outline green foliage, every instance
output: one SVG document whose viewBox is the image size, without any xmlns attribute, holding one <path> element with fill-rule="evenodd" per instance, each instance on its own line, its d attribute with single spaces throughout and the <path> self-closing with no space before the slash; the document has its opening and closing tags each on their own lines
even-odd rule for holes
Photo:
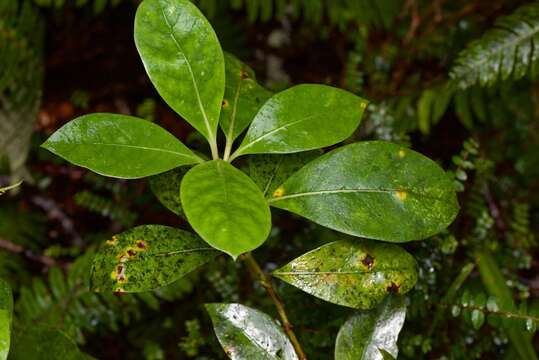
<svg viewBox="0 0 539 360">
<path fill-rule="evenodd" d="M 350 317 L 341 328 L 337 337 L 335 349 L 335 360 L 359 360 L 376 359 L 397 358 L 398 353 L 397 340 L 405 319 L 406 309 L 403 298 L 399 296 L 390 296 L 374 310 L 369 312 L 359 312 Z"/>
<path fill-rule="evenodd" d="M 123 0 L 77 0 L 73 1 L 59 0 L 33 0 L 35 4 L 41 7 L 47 8 L 51 8 L 60 9 L 68 5 L 73 6 L 78 8 L 87 7 L 91 7 L 94 13 L 95 14 L 99 14 L 105 11 L 109 7 L 115 7 L 119 5 Z"/>
<path fill-rule="evenodd" d="M 238 304 L 219 304 L 206 304 L 206 308 L 212 320 L 217 337 L 226 354 L 233 360 L 270 359 L 297 360 L 298 358 L 290 341 L 275 321 L 267 315 L 257 310 Z M 252 336 L 255 334 L 260 334 L 257 336 Z"/>
<path fill-rule="evenodd" d="M 0 279 L 0 359 L 4 360 L 7 359 L 8 354 L 10 346 L 11 336 L 12 319 L 13 307 L 13 297 L 11 288 L 5 281 Z"/>
<path fill-rule="evenodd" d="M 180 193 L 186 216 L 190 223 L 198 234 L 213 247 L 227 253 L 235 259 L 243 253 L 253 250 L 262 244 L 269 234 L 271 226 L 271 216 L 269 207 L 261 191 L 251 179 L 242 172 L 223 160 L 212 160 L 199 165 L 191 169 L 182 180 Z"/>
<path fill-rule="evenodd" d="M 460 88 L 467 88 L 476 84 L 483 86 L 492 85 L 497 82 L 512 79 L 517 80 L 529 73 L 532 77 L 537 75 L 539 60 L 539 54 L 535 44 L 539 39 L 539 3 L 534 2 L 518 8 L 513 14 L 497 19 L 493 29 L 484 34 L 480 39 L 474 41 L 464 50 L 460 54 L 451 72 L 451 78 Z"/>
<path fill-rule="evenodd" d="M 413 288 L 417 280 L 416 263 L 413 257 L 403 249 L 394 245 L 365 240 L 342 240 L 327 244 L 305 254 L 279 269 L 273 272 L 273 275 L 297 287 L 310 294 L 336 304 L 362 309 L 371 309 L 392 293 L 404 294 Z"/>
<path fill-rule="evenodd" d="M 122 204 L 117 204 L 112 200 L 102 196 L 93 193 L 89 191 L 83 191 L 76 194 L 74 199 L 77 204 L 78 205 L 111 219 L 119 222 L 123 225 L 128 227 L 133 225 L 134 221 L 136 220 L 137 214 L 134 213 L 125 208 Z"/>
<path fill-rule="evenodd" d="M 229 0 L 225 1 L 209 0 L 195 0 L 194 2 L 210 16 L 215 18 L 224 5 L 236 10 L 244 8 L 247 15 L 247 20 L 251 22 L 261 21 L 265 22 L 275 18 L 280 19 L 288 15 L 294 18 L 301 18 L 307 22 L 319 25 L 327 18 L 330 23 L 341 28 L 355 22 L 384 26 L 388 27 L 404 5 L 402 0 L 381 0 L 377 1 L 363 0 L 358 1 L 346 0 L 335 1 L 327 0 Z"/>
</svg>

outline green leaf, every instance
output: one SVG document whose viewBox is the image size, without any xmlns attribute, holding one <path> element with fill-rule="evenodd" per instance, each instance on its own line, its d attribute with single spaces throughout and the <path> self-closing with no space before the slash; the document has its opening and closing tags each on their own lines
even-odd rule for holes
<svg viewBox="0 0 539 360">
<path fill-rule="evenodd" d="M 335 360 L 383 360 L 387 358 L 386 352 L 392 358 L 397 358 L 398 353 L 397 340 L 404 323 L 406 314 L 406 308 L 403 298 L 399 296 L 390 296 L 375 309 L 371 311 L 365 311 L 359 312 L 352 316 L 341 328 L 337 336 L 335 351 Z"/>
<path fill-rule="evenodd" d="M 251 360 L 255 359 L 276 360 L 294 360 L 298 359 L 293 347 L 288 338 L 277 323 L 267 315 L 257 310 L 238 304 L 206 304 L 206 308 L 212 320 L 215 332 L 220 343 L 228 357 L 233 360 Z"/>
<path fill-rule="evenodd" d="M 310 161 L 323 154 L 320 150 L 312 150 L 314 151 L 294 154 L 267 154 L 253 155 L 249 157 L 249 175 L 262 191 L 266 197 L 271 197 L 276 188 L 294 173 Z"/>
<path fill-rule="evenodd" d="M 55 132 L 42 146 L 57 155 L 76 165 L 84 167 L 102 175 L 121 178 L 139 178 L 161 173 L 179 166 L 197 163 L 202 161 L 182 143 L 166 130 L 148 121 L 126 115 L 99 113 L 82 116 L 71 121 Z"/>
<path fill-rule="evenodd" d="M 358 239 L 356 240 L 341 240 L 324 245 L 301 256 L 273 273 L 274 276 L 312 295 L 336 304 L 361 309 L 371 309 L 391 293 L 403 294 L 412 289 L 417 280 L 417 265 L 415 259 L 403 249 L 396 245 Z"/>
<path fill-rule="evenodd" d="M 271 229 L 271 217 L 269 207 L 262 193 L 255 183 L 244 173 L 223 160 L 214 160 L 195 166 L 184 177 L 181 184 L 181 199 L 187 219 L 197 233 L 208 243 L 215 248 L 225 252 L 235 259 L 242 253 L 255 249 L 265 241 Z"/>
<path fill-rule="evenodd" d="M 352 235 L 394 242 L 402 242 L 426 238 L 443 230 L 453 221 L 459 209 L 453 183 L 443 170 L 433 161 L 416 152 L 392 143 L 374 141 L 351 144 L 332 151 L 309 163 L 291 177 L 273 193 L 273 197 L 269 201 L 271 205 L 298 214 L 324 226 Z"/>
<path fill-rule="evenodd" d="M 135 43 L 149 77 L 159 93 L 167 103 L 171 107 L 211 142 L 215 139 L 225 84 L 225 70 L 223 53 L 216 34 L 207 20 L 197 8 L 189 0 L 144 0 L 137 10 L 135 21 Z"/>
<path fill-rule="evenodd" d="M 0 280 L 0 360 L 4 360 L 7 359 L 10 347 L 11 331 L 12 316 L 13 308 L 13 298 L 11 289 L 8 283 L 1 279 Z"/>
<path fill-rule="evenodd" d="M 231 54 L 225 53 L 226 87 L 220 117 L 220 125 L 227 138 L 231 141 L 235 139 L 244 131 L 254 118 L 257 112 L 267 99 L 271 96 L 271 92 L 262 87 L 256 82 L 254 71 Z"/>
<path fill-rule="evenodd" d="M 184 217 L 184 213 L 180 197 L 180 190 L 181 181 L 190 168 L 189 166 L 183 166 L 149 178 L 149 182 L 151 190 L 161 203 L 168 209 L 179 216 Z"/>
<path fill-rule="evenodd" d="M 489 295 L 494 296 L 498 301 L 499 310 L 511 312 L 515 307 L 512 294 L 510 290 L 506 284 L 506 280 L 501 272 L 499 267 L 491 253 L 485 249 L 476 254 L 476 261 L 482 281 Z M 514 327 L 508 327 L 505 331 L 509 339 L 513 345 L 520 358 L 523 360 L 527 359 L 532 360 L 537 359 L 537 355 L 532 344 L 532 341 L 525 331 Z"/>
<path fill-rule="evenodd" d="M 456 63 L 451 70 L 450 76 L 454 82 L 462 88 L 466 88 L 476 84 L 483 86 L 493 84 L 510 78 L 516 80 L 531 72 L 533 76 L 538 74 L 539 50 L 536 45 L 539 40 L 539 3 L 533 2 L 517 9 L 513 14 L 497 19 L 494 27 L 480 38 L 470 43 L 468 47 L 460 53 Z"/>
<path fill-rule="evenodd" d="M 213 259 L 219 253 L 211 248 L 194 234 L 182 230 L 160 225 L 142 225 L 112 237 L 100 250 L 94 258 L 91 277 L 91 287 L 93 291 L 138 292 L 147 291 L 165 286 L 174 282 L 203 264 Z"/>
<path fill-rule="evenodd" d="M 265 103 L 257 114 L 237 151 L 233 154 L 232 158 L 247 154 L 270 153 L 293 153 L 325 147 L 335 144 L 348 138 L 358 126 L 368 102 L 363 99 L 343 90 L 323 85 L 306 84 L 296 86 L 274 95 Z"/>
<path fill-rule="evenodd" d="M 23 360 L 36 359 L 59 360 L 89 360 L 94 358 L 81 352 L 75 343 L 63 333 L 56 329 L 43 325 L 33 325 L 24 328 L 18 329 L 15 333 L 13 344 L 10 354 L 10 360 Z"/>
</svg>

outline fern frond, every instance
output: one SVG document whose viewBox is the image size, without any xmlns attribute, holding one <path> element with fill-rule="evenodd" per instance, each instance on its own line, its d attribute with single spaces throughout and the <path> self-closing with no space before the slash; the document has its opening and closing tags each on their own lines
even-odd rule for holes
<svg viewBox="0 0 539 360">
<path fill-rule="evenodd" d="M 527 74 L 536 75 L 539 69 L 539 1 L 523 6 L 516 10 L 513 14 L 499 18 L 495 23 L 494 28 L 485 33 L 481 38 L 470 43 L 466 49 L 461 52 L 450 74 L 452 81 L 462 88 L 466 88 L 478 84 L 485 86 L 491 85 L 499 81 L 510 79 L 516 80 L 523 77 Z"/>
<path fill-rule="evenodd" d="M 83 191 L 75 194 L 75 202 L 79 205 L 103 216 L 119 222 L 126 227 L 132 226 L 137 217 L 137 214 L 128 210 L 124 205 L 116 203 L 112 200 L 88 191 Z"/>
</svg>

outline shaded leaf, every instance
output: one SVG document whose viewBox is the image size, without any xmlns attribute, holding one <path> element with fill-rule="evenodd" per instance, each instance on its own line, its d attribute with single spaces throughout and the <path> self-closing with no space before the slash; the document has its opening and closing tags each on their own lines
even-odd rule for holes
<svg viewBox="0 0 539 360">
<path fill-rule="evenodd" d="M 201 265 L 211 260 L 220 253 L 211 248 L 196 235 L 179 229 L 161 225 L 142 225 L 111 237 L 95 256 L 92 269 L 91 282 L 92 291 L 141 292 L 159 288 L 172 283 Z"/>
<path fill-rule="evenodd" d="M 135 43 L 149 77 L 159 93 L 171 108 L 179 114 L 210 141 L 215 138 L 225 86 L 225 70 L 223 53 L 214 30 L 201 12 L 189 0 L 144 0 L 137 10 L 135 21 Z"/>
<path fill-rule="evenodd" d="M 149 180 L 150 188 L 159 201 L 168 209 L 179 216 L 184 217 L 184 212 L 181 204 L 180 193 L 180 185 L 184 175 L 189 171 L 190 167 L 184 166 L 151 177 Z"/>
<path fill-rule="evenodd" d="M 270 97 L 272 93 L 261 86 L 256 81 L 254 71 L 231 54 L 225 53 L 225 61 L 226 81 L 225 92 L 220 117 L 220 125 L 226 137 L 232 140 L 236 139 L 249 125 L 264 102 Z"/>
<path fill-rule="evenodd" d="M 148 121 L 125 115 L 101 113 L 97 113 L 82 116 L 71 121 L 55 132 L 42 146 L 48 150 L 62 157 L 73 164 L 87 168 L 101 175 L 123 178 L 140 178 L 161 173 L 179 166 L 201 162 L 202 160 L 171 134 L 159 126 Z"/>
<path fill-rule="evenodd" d="M 493 29 L 487 32 L 479 39 L 469 44 L 467 48 L 460 53 L 456 63 L 451 70 L 450 75 L 454 82 L 462 88 L 466 88 L 476 84 L 483 86 L 488 85 L 511 78 L 516 80 L 531 72 L 533 75 L 537 75 L 539 62 L 539 49 L 536 45 L 539 40 L 539 3 L 536 2 L 519 7 L 513 14 L 497 19 Z"/>
<path fill-rule="evenodd" d="M 366 311 L 358 312 L 346 321 L 339 331 L 336 342 L 335 353 L 335 360 L 383 360 L 396 358 L 398 354 L 397 339 L 405 320 L 406 312 L 406 308 L 403 298 L 399 296 L 390 296 L 375 309 L 371 311 Z"/>
<path fill-rule="evenodd" d="M 358 239 L 356 240 L 341 240 L 324 245 L 297 258 L 281 268 L 273 272 L 274 276 L 312 295 L 333 303 L 359 309 L 371 309 L 391 293 L 403 294 L 412 289 L 417 280 L 417 265 L 415 259 L 401 247 L 394 245 Z"/>
<path fill-rule="evenodd" d="M 394 242 L 402 242 L 426 238 L 443 230 L 453 221 L 459 209 L 453 183 L 443 170 L 433 161 L 416 152 L 392 143 L 375 141 L 350 144 L 332 151 L 309 163 L 293 175 L 275 191 L 269 202 L 273 206 L 296 213 L 324 226 L 352 235 Z"/>
<path fill-rule="evenodd" d="M 13 345 L 10 354 L 10 359 L 17 360 L 39 359 L 56 360 L 89 360 L 94 358 L 80 351 L 75 343 L 60 331 L 50 327 L 42 325 L 33 325 L 21 329 L 17 329 L 13 338 Z"/>
<path fill-rule="evenodd" d="M 215 332 L 221 345 L 230 359 L 237 360 L 251 360 L 255 359 L 276 360 L 287 360 L 298 359 L 293 347 L 289 340 L 279 325 L 271 318 L 267 315 L 257 310 L 238 304 L 216 304 L 206 304 L 206 308 L 212 320 Z"/>
<path fill-rule="evenodd" d="M 213 247 L 227 253 L 235 259 L 242 253 L 253 250 L 259 246 L 267 239 L 271 226 L 271 214 L 267 203 L 261 191 L 248 176 L 228 163 L 222 160 L 213 160 L 194 167 L 184 176 L 181 185 L 181 199 L 187 218 L 195 231 L 208 243 Z"/>
<path fill-rule="evenodd" d="M 13 298 L 11 288 L 4 280 L 0 279 L 0 360 L 3 360 L 7 359 L 10 347 L 11 333 L 11 328 L 13 308 Z"/>
<path fill-rule="evenodd" d="M 265 154 L 253 155 L 249 157 L 249 175 L 260 188 L 266 197 L 271 197 L 276 188 L 281 184 L 289 177 L 310 161 L 323 154 L 320 150 L 314 150 L 309 152 L 294 154 Z"/>
<path fill-rule="evenodd" d="M 306 84 L 295 86 L 272 96 L 260 109 L 248 130 L 246 135 L 239 147 L 232 157 L 248 154 L 271 153 L 291 153 L 305 151 L 329 146 L 344 140 L 350 136 L 359 124 L 364 111 L 367 105 L 367 101 L 344 90 L 323 85 Z"/>
</svg>

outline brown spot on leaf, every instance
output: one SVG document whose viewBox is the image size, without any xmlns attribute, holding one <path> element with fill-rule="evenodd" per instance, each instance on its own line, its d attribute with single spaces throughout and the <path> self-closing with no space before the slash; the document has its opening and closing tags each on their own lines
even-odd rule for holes
<svg viewBox="0 0 539 360">
<path fill-rule="evenodd" d="M 146 248 L 146 244 L 143 240 L 139 240 L 136 242 L 136 246 L 140 249 L 144 249 Z"/>
<path fill-rule="evenodd" d="M 137 253 L 137 251 L 133 249 L 129 249 L 128 251 L 127 249 L 127 253 L 129 257 L 132 257 L 136 255 Z"/>
<path fill-rule="evenodd" d="M 374 266 L 375 262 L 375 258 L 369 255 L 369 254 L 365 254 L 367 255 L 361 260 L 362 264 L 368 268 L 368 270 L 372 270 L 372 269 Z"/>
<path fill-rule="evenodd" d="M 391 282 L 391 283 L 386 289 L 387 293 L 396 294 L 398 294 L 400 290 L 400 285 L 397 284 L 393 282 Z"/>
<path fill-rule="evenodd" d="M 284 189 L 281 187 L 280 187 L 274 191 L 273 196 L 274 198 L 278 198 L 283 196 L 284 192 Z"/>
<path fill-rule="evenodd" d="M 222 107 L 225 109 L 229 107 L 229 103 L 227 99 L 223 99 L 222 103 Z"/>
<path fill-rule="evenodd" d="M 240 73 L 240 77 L 241 79 L 245 79 L 249 78 L 249 74 L 245 71 L 243 69 Z"/>
</svg>

